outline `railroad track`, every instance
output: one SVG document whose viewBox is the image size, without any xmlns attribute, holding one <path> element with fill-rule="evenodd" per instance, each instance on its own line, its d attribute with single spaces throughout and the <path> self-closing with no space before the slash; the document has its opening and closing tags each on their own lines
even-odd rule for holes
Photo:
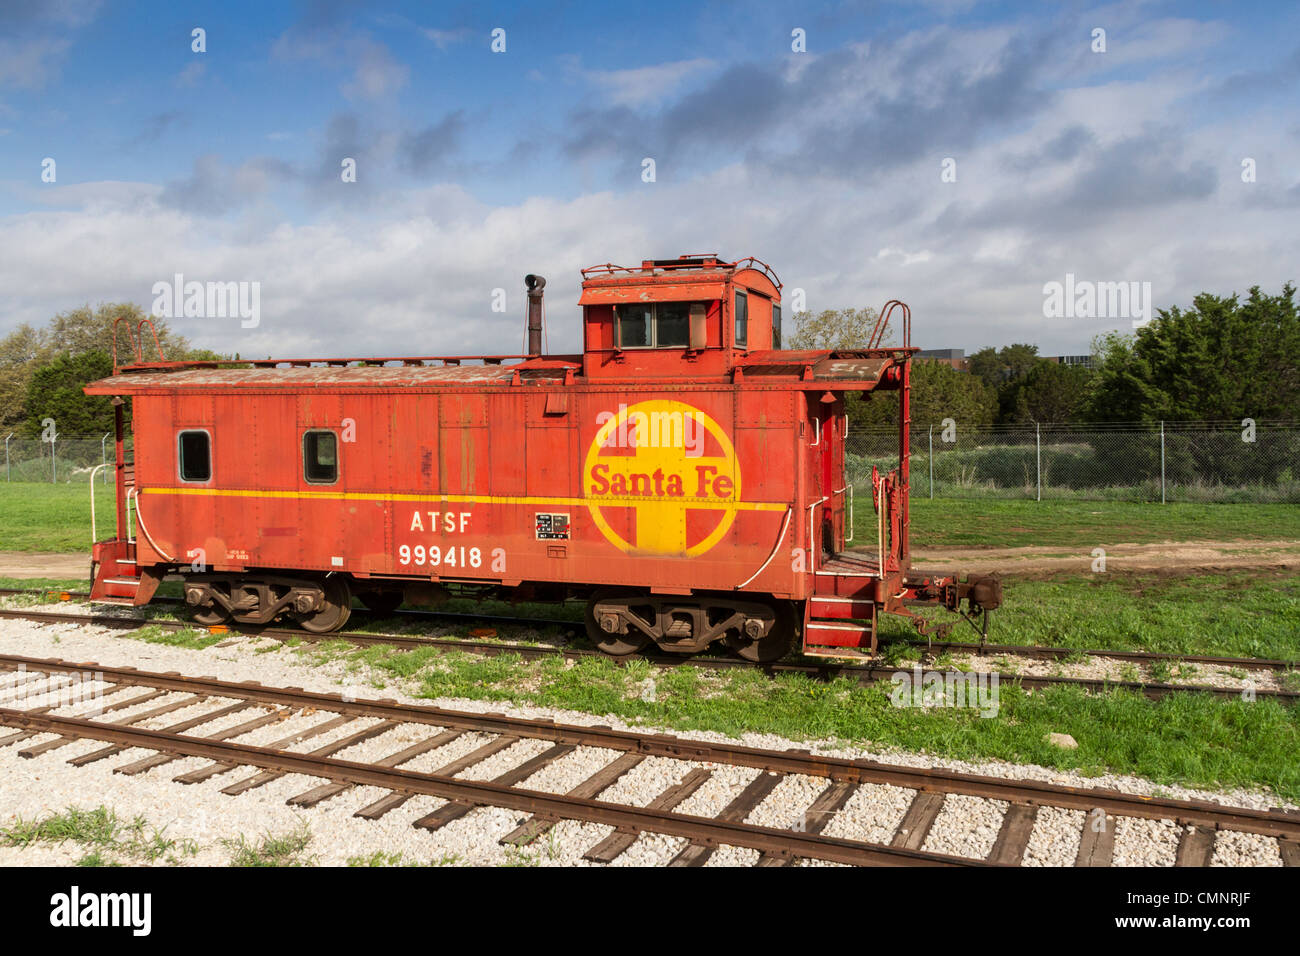
<svg viewBox="0 0 1300 956">
<path fill-rule="evenodd" d="M 586 860 L 611 863 L 643 834 L 663 834 L 687 841 L 670 865 L 703 865 L 718 847 L 729 845 L 758 851 L 757 866 L 786 865 L 804 859 L 855 865 L 1020 865 L 1025 857 L 1041 807 L 1083 811 L 1076 866 L 1110 866 L 1118 819 L 1171 820 L 1181 828 L 1175 863 L 1184 866 L 1209 865 L 1219 831 L 1236 831 L 1274 839 L 1283 865 L 1300 866 L 1300 813 L 1140 796 L 1118 792 L 814 755 L 806 751 L 774 751 L 676 737 L 353 698 L 304 690 L 7 654 L 0 657 L 0 725 L 14 729 L 0 738 L 0 747 L 24 746 L 19 755 L 34 758 L 77 741 L 101 741 L 105 746 L 73 755 L 68 763 L 79 766 L 117 757 L 128 748 L 153 752 L 116 765 L 114 771 L 130 776 L 161 768 L 179 758 L 201 758 L 211 762 L 175 775 L 174 782 L 197 785 L 215 780 L 224 794 L 237 795 L 293 773 L 324 780 L 287 800 L 291 805 L 311 807 L 360 786 L 375 786 L 388 792 L 354 811 L 359 818 L 378 819 L 420 794 L 447 802 L 412 823 L 433 832 L 486 805 L 514 810 L 524 815 L 500 843 L 524 847 L 542 837 L 564 819 L 605 825 L 613 829 L 583 853 Z M 987 857 L 976 859 L 926 851 L 923 846 L 949 795 L 1006 802 L 998 833 Z M 889 839 L 873 843 L 828 834 L 862 789 L 885 786 L 911 791 L 911 800 Z M 785 780 L 797 776 L 816 779 L 821 790 L 787 828 L 747 822 Z M 581 783 L 562 793 L 527 787 L 530 778 L 583 747 L 604 751 L 608 761 Z M 683 812 L 680 808 L 721 766 L 755 771 L 747 784 L 712 818 Z M 645 761 L 656 758 L 673 762 L 672 783 L 645 806 L 602 798 Z M 89 711 L 66 713 L 81 705 L 14 707 L 15 699 L 40 693 L 67 675 L 92 675 L 102 693 Z M 488 758 L 528 741 L 534 755 L 488 780 L 459 777 Z M 433 755 L 471 733 L 486 741 L 430 772 L 403 768 L 426 754 Z M 413 730 L 418 739 L 376 761 L 347 759 L 347 750 L 391 734 L 409 742 Z M 240 741 L 291 716 L 312 720 L 310 725 L 268 744 Z M 250 719 L 204 733 L 204 726 L 242 713 Z M 161 728 L 145 726 L 179 710 L 190 716 Z M 307 751 L 289 748 L 328 737 L 330 741 Z M 871 805 L 869 792 L 858 803 Z"/>
<path fill-rule="evenodd" d="M 1163 663 L 1233 667 L 1250 670 L 1283 672 L 1300 668 L 1300 661 L 1125 650 L 1082 648 L 1036 645 L 1011 645 L 948 641 L 925 638 L 898 638 L 888 641 L 924 648 L 933 652 L 969 653 L 982 656 L 1007 655 L 1048 660 L 1059 660 L 1081 657 L 1117 659 L 1142 664 Z M 528 617 L 404 608 L 387 617 L 438 620 L 467 623 L 472 622 L 539 629 L 550 627 L 573 630 L 580 630 L 581 622 L 573 619 Z M 89 600 L 89 592 L 0 588 L 0 596 L 53 594 L 66 595 L 65 600 Z M 153 598 L 153 604 L 185 604 L 181 598 L 162 596 Z M 364 609 L 354 609 L 353 615 L 363 617 L 372 613 Z M 302 636 L 307 632 L 295 632 Z"/>
<path fill-rule="evenodd" d="M 222 626 L 231 631 L 273 638 L 306 642 L 342 640 L 362 646 L 385 645 L 409 649 L 422 647 L 487 655 L 516 654 L 528 660 L 560 655 L 568 659 L 609 658 L 600 651 L 542 645 L 515 644 L 496 640 L 481 640 L 349 631 L 317 635 L 298 629 L 231 624 Z M 719 671 L 759 668 L 768 674 L 800 674 L 823 682 L 844 676 L 865 685 L 890 679 L 896 674 L 915 676 L 917 666 L 895 666 L 883 664 L 789 663 L 756 664 L 731 657 L 683 656 L 647 651 L 633 656 L 661 667 L 688 666 Z M 1199 684 L 1104 679 L 1046 675 L 1026 675 L 998 672 L 998 679 L 1033 690 L 1064 686 L 1095 692 L 1125 689 L 1156 699 L 1175 693 L 1200 692 L 1223 698 L 1242 698 L 1243 690 Z M 132 630 L 149 623 L 170 630 L 205 629 L 188 622 L 104 614 L 86 614 L 25 609 L 0 609 L 0 617 L 48 623 L 78 623 Z M 398 615 L 440 616 L 454 614 L 454 620 L 528 627 L 540 626 L 537 619 L 440 612 L 398 611 Z M 1298 691 L 1252 688 L 1253 697 L 1293 703 L 1300 699 Z M 580 625 L 567 621 L 547 621 L 543 623 L 575 629 Z M 946 670 L 921 667 L 921 673 L 948 674 Z M 1277 671 L 1285 670 L 1287 662 L 1275 661 Z M 1233 658 L 1215 658 L 1220 663 L 1240 660 Z M 1153 659 L 1166 659 L 1171 655 L 1149 655 Z M 1138 652 L 1127 652 L 1131 660 Z"/>
</svg>

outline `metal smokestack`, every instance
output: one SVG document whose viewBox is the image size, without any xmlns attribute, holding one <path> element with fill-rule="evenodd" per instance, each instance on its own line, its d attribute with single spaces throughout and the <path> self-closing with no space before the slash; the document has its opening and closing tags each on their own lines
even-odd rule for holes
<svg viewBox="0 0 1300 956">
<path fill-rule="evenodd" d="M 528 273 L 525 278 L 528 300 L 527 322 L 528 334 L 528 351 L 530 355 L 538 356 L 542 354 L 542 312 L 543 292 L 546 282 L 544 277 Z"/>
</svg>

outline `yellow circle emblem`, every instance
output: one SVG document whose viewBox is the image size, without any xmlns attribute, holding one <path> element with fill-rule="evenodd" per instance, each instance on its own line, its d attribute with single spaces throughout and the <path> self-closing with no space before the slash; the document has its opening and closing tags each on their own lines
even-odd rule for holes
<svg viewBox="0 0 1300 956">
<path fill-rule="evenodd" d="M 670 400 L 654 400 L 620 406 L 617 412 L 604 412 L 598 418 L 599 428 L 587 452 L 583 472 L 583 493 L 594 521 L 608 541 L 629 554 L 693 557 L 708 551 L 717 544 L 732 526 L 741 494 L 741 475 L 732 442 L 716 420 L 690 405 Z M 617 517 L 606 513 L 616 509 L 630 509 Z"/>
</svg>

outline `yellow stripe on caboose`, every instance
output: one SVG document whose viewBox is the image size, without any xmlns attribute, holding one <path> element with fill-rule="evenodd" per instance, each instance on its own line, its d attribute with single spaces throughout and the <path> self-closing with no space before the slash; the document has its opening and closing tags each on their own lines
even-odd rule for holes
<svg viewBox="0 0 1300 956">
<path fill-rule="evenodd" d="M 599 507 L 634 507 L 661 503 L 661 499 L 644 496 L 605 497 L 594 498 L 388 493 L 226 489 L 194 487 L 151 487 L 140 489 L 140 494 L 330 500 L 341 500 L 518 505 L 561 505 L 579 507 L 595 505 Z M 691 508 L 733 508 L 746 511 L 785 511 L 787 503 L 766 502 L 722 501 L 712 498 L 672 498 L 674 504 Z"/>
</svg>

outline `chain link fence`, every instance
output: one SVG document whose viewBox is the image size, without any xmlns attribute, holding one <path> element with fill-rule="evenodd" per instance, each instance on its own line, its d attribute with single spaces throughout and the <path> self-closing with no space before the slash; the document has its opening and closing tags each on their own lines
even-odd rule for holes
<svg viewBox="0 0 1300 956">
<path fill-rule="evenodd" d="M 970 497 L 1210 502 L 1300 502 L 1300 423 L 1259 423 L 1251 429 L 1236 423 L 1165 423 L 1161 426 L 1108 425 L 984 427 L 938 426 L 914 430 L 911 443 L 911 488 L 913 496 L 943 498 Z M 97 438 L 59 438 L 54 441 L 11 437 L 5 443 L 2 479 L 10 482 L 85 483 L 96 465 L 113 462 L 114 448 L 111 434 Z M 850 431 L 846 451 L 849 478 L 858 493 L 869 488 L 872 465 L 887 472 L 897 461 L 897 432 L 893 429 Z M 104 468 L 96 479 L 110 484 L 112 468 Z"/>
<path fill-rule="evenodd" d="M 911 492 L 914 497 L 953 498 L 1004 498 L 1206 502 L 1300 502 L 1300 422 L 1256 423 L 1247 428 L 1240 423 L 1199 422 L 1146 425 L 1109 425 L 964 427 L 957 423 L 912 431 L 910 457 Z M 846 447 L 849 478 L 858 493 L 869 486 L 872 465 L 886 471 L 897 462 L 897 431 L 887 429 L 851 432 Z"/>
<path fill-rule="evenodd" d="M 115 446 L 112 433 L 98 438 L 57 438 L 52 442 L 39 439 L 8 437 L 4 443 L 4 457 L 0 479 L 12 482 L 85 483 L 89 481 L 92 471 L 97 465 L 114 462 Z M 112 468 L 104 468 L 95 479 L 106 484 L 113 482 Z"/>
</svg>

